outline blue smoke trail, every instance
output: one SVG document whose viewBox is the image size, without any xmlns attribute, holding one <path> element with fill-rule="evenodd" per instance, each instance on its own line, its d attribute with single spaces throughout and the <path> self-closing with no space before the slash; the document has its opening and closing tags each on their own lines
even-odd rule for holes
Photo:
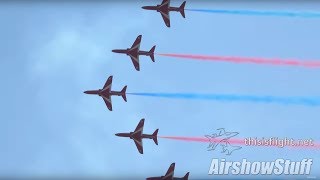
<svg viewBox="0 0 320 180">
<path fill-rule="evenodd" d="M 141 96 L 158 97 L 168 98 L 183 99 L 197 99 L 204 100 L 225 101 L 230 101 L 232 102 L 237 101 L 256 102 L 265 103 L 275 103 L 289 105 L 298 105 L 315 106 L 319 106 L 320 104 L 320 97 L 286 97 L 264 96 L 256 96 L 244 95 L 212 94 L 204 94 L 184 93 L 128 93 L 126 94 L 133 95 Z"/>
<path fill-rule="evenodd" d="M 277 16 L 292 17 L 311 18 L 320 18 L 320 12 L 297 12 L 279 11 L 265 11 L 247 10 L 221 10 L 215 9 L 217 10 L 211 9 L 186 9 L 184 10 L 200 12 L 215 13 L 226 14 L 245 15 L 264 16 Z"/>
</svg>

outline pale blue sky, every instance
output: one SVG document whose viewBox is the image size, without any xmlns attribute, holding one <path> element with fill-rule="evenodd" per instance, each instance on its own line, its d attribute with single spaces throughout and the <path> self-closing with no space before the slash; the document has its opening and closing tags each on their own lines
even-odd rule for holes
<svg viewBox="0 0 320 180">
<path fill-rule="evenodd" d="M 144 140 L 144 155 L 139 154 L 132 140 L 116 137 L 115 133 L 133 130 L 141 118 L 146 118 L 144 133 L 152 133 L 157 127 L 161 136 L 200 136 L 213 133 L 216 129 L 222 127 L 240 133 L 239 137 L 273 137 L 312 138 L 319 141 L 319 107 L 236 102 L 232 103 L 199 100 L 161 99 L 128 95 L 127 104 L 119 97 L 113 97 L 113 112 L 108 111 L 101 98 L 83 94 L 83 90 L 101 88 L 109 75 L 114 75 L 113 89 L 120 90 L 124 85 L 128 85 L 128 92 L 181 92 L 241 94 L 285 96 L 319 96 L 320 88 L 319 82 L 320 70 L 294 67 L 279 67 L 264 65 L 221 63 L 192 61 L 156 56 L 155 64 L 147 57 L 141 57 L 141 72 L 136 72 L 127 56 L 111 53 L 112 49 L 130 47 L 138 34 L 143 34 L 141 50 L 149 50 L 153 45 L 157 45 L 156 53 L 177 53 L 311 59 L 320 59 L 319 51 L 320 43 L 320 19 L 307 19 L 299 18 L 222 15 L 186 11 L 186 20 L 178 13 L 171 13 L 171 29 L 166 28 L 159 13 L 141 10 L 141 6 L 155 4 L 159 1 L 114 2 L 102 1 L 66 1 L 41 3 L 37 0 L 26 3 L 19 1 L 1 2 L 0 11 L 0 75 L 1 85 L 0 164 L 0 176 L 99 176 L 111 179 L 130 176 L 142 179 L 151 176 L 163 175 L 172 162 L 176 162 L 176 176 L 182 176 L 189 170 L 191 179 L 203 178 L 214 179 L 207 175 L 212 158 L 227 157 L 217 152 L 207 152 L 205 143 L 190 143 L 159 139 L 159 147 L 150 140 Z M 247 1 L 188 1 L 186 7 L 191 8 L 320 11 L 320 4 L 312 1 L 289 3 L 290 1 L 251 2 Z M 320 163 L 319 150 L 294 150 L 288 149 L 244 147 L 227 159 L 232 160 L 241 160 L 246 158 L 252 161 L 258 160 L 269 161 L 279 158 L 289 159 L 299 161 L 305 158 L 314 158 L 313 175 L 319 175 Z M 174 1 L 172 5 L 179 6 L 182 1 Z"/>
</svg>

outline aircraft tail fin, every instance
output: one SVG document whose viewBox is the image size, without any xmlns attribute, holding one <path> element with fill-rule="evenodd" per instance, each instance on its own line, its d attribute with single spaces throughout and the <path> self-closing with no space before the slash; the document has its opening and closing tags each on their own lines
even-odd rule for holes
<svg viewBox="0 0 320 180">
<path fill-rule="evenodd" d="M 121 95 L 125 102 L 126 101 L 127 103 L 126 92 L 127 86 L 123 86 L 125 87 L 121 90 Z"/>
<path fill-rule="evenodd" d="M 184 8 L 185 10 L 186 1 L 184 1 L 179 8 L 179 10 L 181 14 L 183 17 L 184 19 L 185 17 L 185 13 Z"/>
<path fill-rule="evenodd" d="M 150 52 L 150 57 L 153 62 L 155 62 L 154 55 L 154 53 L 156 46 L 154 46 L 150 49 L 149 54 Z"/>
<path fill-rule="evenodd" d="M 154 133 L 152 135 L 153 141 L 154 141 L 156 145 L 158 145 L 158 141 L 157 138 L 159 129 L 156 129 Z"/>
<path fill-rule="evenodd" d="M 188 180 L 189 174 L 189 172 L 187 173 L 186 174 L 182 179 L 184 180 Z"/>
</svg>

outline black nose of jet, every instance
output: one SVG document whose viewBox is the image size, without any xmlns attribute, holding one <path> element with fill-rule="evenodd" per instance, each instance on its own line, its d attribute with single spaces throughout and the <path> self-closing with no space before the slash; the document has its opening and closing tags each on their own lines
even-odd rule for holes
<svg viewBox="0 0 320 180">
<path fill-rule="evenodd" d="M 84 91 L 85 94 L 98 94 L 99 92 L 95 90 L 91 90 L 87 91 Z"/>
<path fill-rule="evenodd" d="M 125 50 L 119 49 L 115 49 L 113 50 L 112 51 L 112 52 L 117 53 L 125 53 Z"/>
<path fill-rule="evenodd" d="M 119 136 L 119 133 L 116 133 L 115 136 Z"/>
</svg>

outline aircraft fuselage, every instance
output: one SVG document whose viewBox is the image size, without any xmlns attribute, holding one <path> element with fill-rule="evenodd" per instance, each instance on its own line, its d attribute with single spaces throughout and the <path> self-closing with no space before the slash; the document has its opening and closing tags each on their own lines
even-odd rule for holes
<svg viewBox="0 0 320 180">
<path fill-rule="evenodd" d="M 117 53 L 119 53 L 129 55 L 135 57 L 140 56 L 138 55 L 142 55 L 149 56 L 153 54 L 147 51 L 140 51 L 139 49 L 139 51 L 128 49 L 114 49 L 116 50 L 112 50 L 112 52 Z"/>
<path fill-rule="evenodd" d="M 86 91 L 83 93 L 97 95 L 107 97 L 114 95 L 117 96 L 122 96 L 122 93 L 119 91 L 102 91 L 102 89 L 98 89 L 100 90 L 92 90 Z"/>
<path fill-rule="evenodd" d="M 116 136 L 123 137 L 129 137 L 131 139 L 141 139 L 145 138 L 149 139 L 153 139 L 153 135 L 149 134 L 142 134 L 140 137 L 139 134 L 134 134 L 134 132 L 129 132 L 131 133 L 119 133 L 115 134 Z"/>
<path fill-rule="evenodd" d="M 144 6 L 141 8 L 148 10 L 154 10 L 159 11 L 160 10 L 160 6 L 158 5 L 156 6 Z"/>
<path fill-rule="evenodd" d="M 156 5 L 158 6 L 144 6 L 141 8 L 148 10 L 156 10 L 157 12 L 161 12 L 159 11 L 166 13 L 166 14 L 170 11 L 177 11 L 177 12 L 181 10 L 177 7 L 167 7 L 165 6 L 161 7 L 161 5 Z"/>
</svg>

